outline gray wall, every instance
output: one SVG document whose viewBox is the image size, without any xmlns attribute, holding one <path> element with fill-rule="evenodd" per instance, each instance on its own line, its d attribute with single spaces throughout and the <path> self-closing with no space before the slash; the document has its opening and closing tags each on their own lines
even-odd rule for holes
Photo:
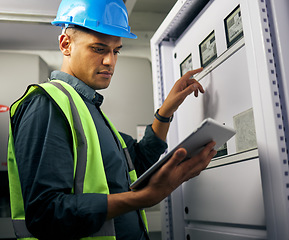
<svg viewBox="0 0 289 240">
<path fill-rule="evenodd" d="M 118 130 L 126 133 L 136 138 L 136 129 L 137 125 L 152 124 L 154 111 L 153 106 L 153 94 L 151 70 L 151 65 L 149 61 L 143 58 L 121 57 L 118 60 L 114 75 L 111 83 L 108 89 L 99 91 L 105 97 L 102 109 L 114 124 Z"/>
</svg>

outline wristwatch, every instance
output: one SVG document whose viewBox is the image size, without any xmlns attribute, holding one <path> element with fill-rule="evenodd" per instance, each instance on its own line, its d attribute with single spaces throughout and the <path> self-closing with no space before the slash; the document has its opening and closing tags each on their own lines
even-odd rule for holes
<svg viewBox="0 0 289 240">
<path fill-rule="evenodd" d="M 174 114 L 170 117 L 164 117 L 160 115 L 159 116 L 159 112 L 158 114 L 159 110 L 158 108 L 154 115 L 155 118 L 161 122 L 166 123 L 172 122 Z"/>
</svg>

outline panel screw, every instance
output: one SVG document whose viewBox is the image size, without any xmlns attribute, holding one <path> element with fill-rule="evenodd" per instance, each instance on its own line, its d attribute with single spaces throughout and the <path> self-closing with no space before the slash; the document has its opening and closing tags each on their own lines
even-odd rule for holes
<svg viewBox="0 0 289 240">
<path fill-rule="evenodd" d="M 189 211 L 188 207 L 185 207 L 185 213 L 188 214 L 189 212 Z"/>
</svg>

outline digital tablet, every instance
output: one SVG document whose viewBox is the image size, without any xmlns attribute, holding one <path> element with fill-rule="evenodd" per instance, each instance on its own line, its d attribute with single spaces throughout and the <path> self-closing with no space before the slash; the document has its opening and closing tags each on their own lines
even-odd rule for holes
<svg viewBox="0 0 289 240">
<path fill-rule="evenodd" d="M 187 152 L 187 159 L 188 159 L 199 153 L 204 147 L 207 144 L 212 141 L 216 142 L 214 149 L 217 150 L 223 145 L 232 137 L 236 134 L 235 130 L 232 128 L 222 124 L 210 118 L 207 118 L 200 124 L 198 128 L 194 131 L 163 158 L 159 160 L 153 165 L 133 183 L 130 186 L 131 189 L 135 190 L 143 188 L 148 182 L 151 176 L 164 164 L 168 161 L 176 150 L 180 148 L 185 148 Z"/>
</svg>

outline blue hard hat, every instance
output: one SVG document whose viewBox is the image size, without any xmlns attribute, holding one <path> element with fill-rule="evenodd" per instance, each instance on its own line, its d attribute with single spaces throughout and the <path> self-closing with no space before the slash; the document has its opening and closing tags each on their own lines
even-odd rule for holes
<svg viewBox="0 0 289 240">
<path fill-rule="evenodd" d="M 56 18 L 51 25 L 60 26 L 64 28 L 70 25 L 76 25 L 90 29 L 94 31 L 109 35 L 128 38 L 136 39 L 138 37 L 134 34 L 130 32 L 130 27 L 128 24 L 128 15 L 126 7 L 123 0 L 62 0 L 59 7 Z"/>
</svg>

